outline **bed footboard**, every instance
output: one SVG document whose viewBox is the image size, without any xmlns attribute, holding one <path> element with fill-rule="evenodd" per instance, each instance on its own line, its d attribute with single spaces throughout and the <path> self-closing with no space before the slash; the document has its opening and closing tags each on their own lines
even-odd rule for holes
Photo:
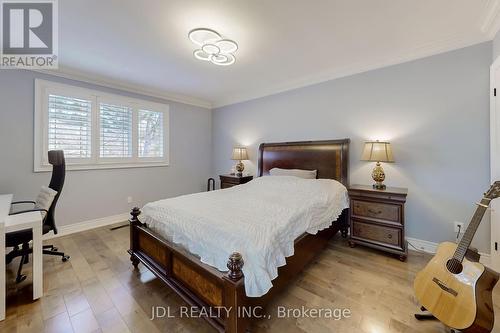
<svg viewBox="0 0 500 333">
<path fill-rule="evenodd" d="M 340 230 L 344 233 L 347 229 L 347 210 L 345 210 L 336 222 L 329 228 L 321 231 L 314 235 L 305 234 L 295 241 L 295 255 L 287 259 L 287 265 L 279 268 L 279 275 L 273 282 L 273 288 L 264 296 L 257 298 L 246 296 L 242 269 L 245 262 L 240 253 L 234 253 L 229 257 L 227 265 L 228 273 L 223 273 L 210 266 L 203 263 L 195 256 L 160 236 L 139 220 L 140 208 L 134 208 L 131 213 L 130 224 L 130 259 L 135 268 L 141 262 L 153 273 L 175 292 L 190 306 L 195 307 L 202 313 L 210 314 L 202 317 L 210 324 L 220 332 L 235 333 L 245 332 L 249 329 L 252 316 L 261 311 L 274 295 L 285 289 L 293 279 L 327 244 L 330 239 Z"/>
<path fill-rule="evenodd" d="M 248 321 L 243 318 L 238 318 L 238 309 L 244 307 L 247 298 L 245 294 L 242 269 L 244 264 L 241 254 L 235 252 L 229 257 L 227 265 L 228 273 L 223 273 L 207 265 L 200 262 L 198 258 L 185 251 L 181 248 L 169 242 L 149 229 L 145 224 L 141 223 L 138 217 L 141 213 L 139 208 L 134 208 L 131 213 L 130 226 L 130 259 L 135 268 L 141 262 L 168 286 L 172 289 L 190 306 L 196 307 L 202 313 L 211 314 L 203 317 L 220 332 L 238 333 L 247 331 Z M 214 312 L 221 316 L 213 316 Z"/>
</svg>

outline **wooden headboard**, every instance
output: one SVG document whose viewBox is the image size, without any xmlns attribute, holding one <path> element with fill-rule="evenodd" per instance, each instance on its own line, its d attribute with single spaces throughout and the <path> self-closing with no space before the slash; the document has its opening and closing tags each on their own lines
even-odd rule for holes
<svg viewBox="0 0 500 333">
<path fill-rule="evenodd" d="M 334 179 L 348 186 L 348 169 L 349 147 L 350 139 L 340 139 L 338 140 L 310 141 L 275 143 L 262 143 L 259 148 L 259 154 L 258 175 L 261 176 L 269 174 L 269 170 L 276 167 L 287 169 L 293 169 L 318 170 L 317 178 Z"/>
</svg>

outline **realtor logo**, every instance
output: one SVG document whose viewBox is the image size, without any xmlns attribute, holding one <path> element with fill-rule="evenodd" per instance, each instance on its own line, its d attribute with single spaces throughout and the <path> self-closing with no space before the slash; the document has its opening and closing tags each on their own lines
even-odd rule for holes
<svg viewBox="0 0 500 333">
<path fill-rule="evenodd" d="M 29 1 L 9 0 L 3 0 L 1 3 L 1 51 L 0 68 L 57 68 L 58 35 L 57 34 L 57 0 L 33 0 Z"/>
</svg>

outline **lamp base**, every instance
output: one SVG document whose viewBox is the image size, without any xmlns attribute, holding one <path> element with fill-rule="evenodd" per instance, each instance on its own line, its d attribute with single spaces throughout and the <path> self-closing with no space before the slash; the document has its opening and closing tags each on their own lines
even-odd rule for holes
<svg viewBox="0 0 500 333">
<path fill-rule="evenodd" d="M 240 161 L 236 164 L 235 168 L 237 172 L 236 174 L 238 177 L 242 177 L 244 168 L 244 163 L 243 165 L 242 161 Z"/>
<path fill-rule="evenodd" d="M 386 189 L 386 185 L 385 184 L 381 184 L 375 183 L 377 184 L 373 184 L 372 187 L 375 189 L 381 190 L 385 190 Z"/>
<path fill-rule="evenodd" d="M 386 189 L 386 185 L 382 184 L 385 179 L 385 173 L 380 163 L 381 162 L 377 162 L 372 172 L 372 177 L 375 182 L 375 184 L 373 184 L 373 188 L 377 189 L 382 190 Z"/>
</svg>

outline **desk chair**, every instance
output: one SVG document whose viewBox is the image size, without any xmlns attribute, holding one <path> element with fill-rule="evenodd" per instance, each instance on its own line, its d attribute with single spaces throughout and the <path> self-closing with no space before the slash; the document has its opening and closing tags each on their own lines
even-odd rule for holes
<svg viewBox="0 0 500 333">
<path fill-rule="evenodd" d="M 38 211 L 42 212 L 43 218 L 43 224 L 42 229 L 44 234 L 52 231 L 57 235 L 57 230 L 55 222 L 55 210 L 60 194 L 62 190 L 65 178 L 65 160 L 63 150 L 53 150 L 48 152 L 48 161 L 53 167 L 49 188 L 57 192 L 54 197 L 48 209 L 43 208 L 35 201 L 22 201 L 12 202 L 12 205 L 19 204 L 33 204 L 34 208 L 26 210 L 17 211 L 9 215 L 12 215 L 34 211 Z M 6 235 L 6 246 L 15 248 L 11 252 L 6 255 L 6 263 L 10 263 L 15 257 L 22 256 L 15 281 L 19 283 L 25 280 L 26 276 L 22 274 L 22 268 L 24 264 L 29 262 L 29 254 L 32 253 L 29 243 L 33 238 L 31 229 L 8 233 Z M 65 263 L 70 257 L 62 252 L 58 252 L 58 249 L 52 245 L 43 245 L 43 254 L 60 256 Z"/>
</svg>

